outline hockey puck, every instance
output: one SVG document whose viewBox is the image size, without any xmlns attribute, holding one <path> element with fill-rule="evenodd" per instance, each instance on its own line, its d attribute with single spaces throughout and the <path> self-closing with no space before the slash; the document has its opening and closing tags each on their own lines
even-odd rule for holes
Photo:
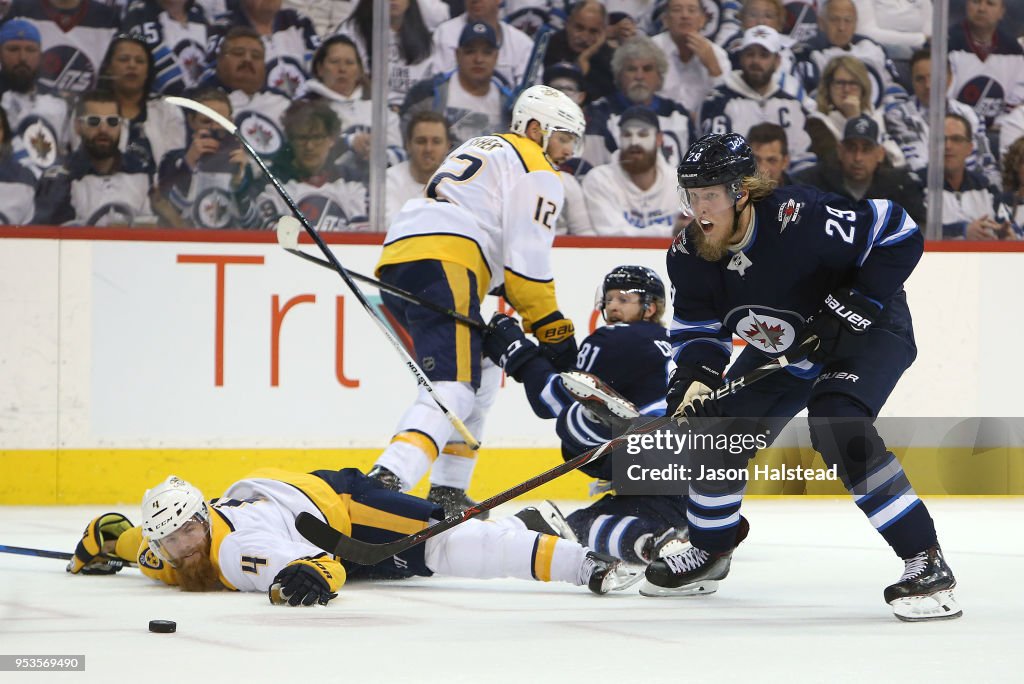
<svg viewBox="0 0 1024 684">
<path fill-rule="evenodd" d="M 149 623 L 149 631 L 157 633 L 174 633 L 176 630 L 176 624 L 174 621 L 164 620 L 151 620 Z"/>
</svg>

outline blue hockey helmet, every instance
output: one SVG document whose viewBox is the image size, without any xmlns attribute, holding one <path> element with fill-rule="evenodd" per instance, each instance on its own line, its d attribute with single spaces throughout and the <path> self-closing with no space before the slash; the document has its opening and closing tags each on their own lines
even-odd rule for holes
<svg viewBox="0 0 1024 684">
<path fill-rule="evenodd" d="M 754 175 L 757 167 L 753 153 L 744 137 L 735 133 L 726 134 L 707 134 L 691 145 L 677 169 L 677 177 L 680 190 L 726 184 L 732 194 L 738 195 L 741 181 L 744 177 Z"/>
<path fill-rule="evenodd" d="M 619 290 L 639 293 L 641 297 L 641 302 L 645 306 L 658 300 L 665 301 L 665 290 L 664 283 L 655 271 L 644 266 L 636 265 L 621 265 L 616 267 L 605 276 L 601 290 L 602 299 L 600 307 L 603 313 L 604 305 L 604 298 L 609 290 Z"/>
</svg>

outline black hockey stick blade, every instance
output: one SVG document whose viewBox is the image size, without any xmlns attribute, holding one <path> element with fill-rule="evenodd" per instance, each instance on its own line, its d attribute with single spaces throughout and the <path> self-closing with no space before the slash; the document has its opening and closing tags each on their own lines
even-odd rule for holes
<svg viewBox="0 0 1024 684">
<path fill-rule="evenodd" d="M 296 530 L 312 544 L 342 559 L 362 565 L 373 565 L 402 552 L 527 492 L 560 476 L 596 460 L 606 453 L 625 444 L 630 436 L 652 432 L 667 425 L 674 418 L 666 416 L 639 425 L 605 443 L 494 496 L 468 508 L 459 515 L 434 524 L 417 533 L 383 544 L 375 544 L 354 539 L 307 512 L 300 513 L 295 522 Z M 757 368 L 719 388 L 714 394 L 719 398 L 732 394 L 797 361 L 804 359 L 808 353 L 817 347 L 818 339 L 813 336 L 795 350 L 792 361 L 783 356 Z"/>
<path fill-rule="evenodd" d="M 4 545 L 0 545 L 0 553 L 6 553 L 39 557 L 63 560 L 70 560 L 74 557 L 74 553 Z M 98 557 L 114 564 L 120 564 L 125 567 L 136 567 L 136 564 L 122 559 L 104 556 Z"/>
</svg>

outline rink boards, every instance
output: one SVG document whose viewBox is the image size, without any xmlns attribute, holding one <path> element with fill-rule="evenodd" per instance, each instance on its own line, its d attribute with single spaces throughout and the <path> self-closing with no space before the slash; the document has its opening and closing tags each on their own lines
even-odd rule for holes
<svg viewBox="0 0 1024 684">
<path fill-rule="evenodd" d="M 0 345 L 0 503 L 69 504 L 136 499 L 140 490 L 173 471 L 213 492 L 255 467 L 270 465 L 299 469 L 369 465 L 389 437 L 400 414 L 414 393 L 414 382 L 337 275 L 283 252 L 268 234 L 105 231 L 71 229 L 3 229 L 0 256 L 0 319 L 5 323 Z M 1020 288 L 1020 251 L 965 252 L 929 250 L 908 285 L 920 355 L 885 407 L 883 416 L 947 418 L 950 427 L 929 443 L 915 442 L 904 458 L 915 482 L 934 481 L 933 493 L 1023 493 L 1019 435 L 983 445 L 954 435 L 965 417 L 1023 415 L 1010 350 L 1024 337 L 1024 325 L 1013 303 Z M 551 423 L 535 419 L 519 387 L 511 383 L 501 392 L 489 420 L 472 493 L 486 497 L 560 461 Z M 621 263 L 645 264 L 663 274 L 666 242 L 562 239 L 552 255 L 560 305 L 581 332 L 597 324 L 593 295 L 604 273 Z M 377 236 L 349 236 L 333 246 L 345 267 L 370 275 L 380 249 Z M 573 473 L 538 491 L 538 496 L 576 500 L 586 496 L 586 478 Z M 813 455 L 797 438 L 762 456 L 770 462 L 809 463 Z M 765 482 L 761 493 L 793 491 Z M 813 484 L 802 489 L 811 493 L 833 492 Z M 367 286 L 366 293 L 377 304 L 377 293 Z"/>
</svg>

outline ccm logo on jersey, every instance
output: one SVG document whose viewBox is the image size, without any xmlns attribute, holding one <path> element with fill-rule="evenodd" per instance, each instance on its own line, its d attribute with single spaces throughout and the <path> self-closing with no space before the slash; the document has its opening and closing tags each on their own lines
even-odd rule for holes
<svg viewBox="0 0 1024 684">
<path fill-rule="evenodd" d="M 825 301 L 826 306 L 839 318 L 847 322 L 852 332 L 857 333 L 861 333 L 866 332 L 873 323 L 873 321 L 854 311 L 844 306 L 829 293 Z"/>
</svg>

